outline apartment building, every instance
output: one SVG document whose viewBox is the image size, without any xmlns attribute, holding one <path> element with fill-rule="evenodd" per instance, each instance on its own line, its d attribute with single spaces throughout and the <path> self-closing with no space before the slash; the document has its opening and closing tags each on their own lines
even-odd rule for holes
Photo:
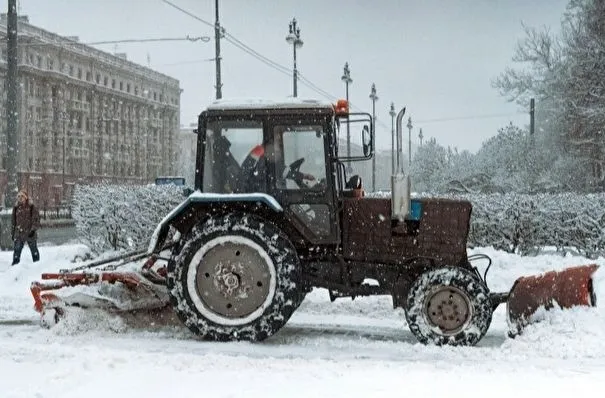
<svg viewBox="0 0 605 398">
<path fill-rule="evenodd" d="M 156 176 L 175 174 L 178 150 L 180 98 L 181 91 L 178 80 L 128 60 L 125 54 L 111 54 L 82 43 L 75 37 L 64 37 L 32 25 L 26 16 L 21 16 L 18 23 L 19 123 L 18 132 L 19 150 L 18 167 L 20 186 L 28 189 L 33 199 L 41 206 L 56 206 L 70 197 L 74 184 L 103 181 L 139 184 L 153 182 Z M 0 75 L 0 194 L 4 194 L 6 187 L 7 138 L 6 129 L 6 13 L 0 16 L 0 35 L 4 36 L 1 46 Z"/>
</svg>

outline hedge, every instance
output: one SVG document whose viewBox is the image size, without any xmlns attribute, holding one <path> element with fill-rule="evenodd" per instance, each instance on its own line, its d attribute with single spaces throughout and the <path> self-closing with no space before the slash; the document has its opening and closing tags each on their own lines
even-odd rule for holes
<svg viewBox="0 0 605 398">
<path fill-rule="evenodd" d="M 535 195 L 509 193 L 505 194 L 443 194 L 437 195 L 425 194 L 417 196 L 435 196 L 468 200 L 473 206 L 468 244 L 470 248 L 491 246 L 497 249 L 524 255 L 536 254 L 542 249 L 550 247 L 562 253 L 575 251 L 589 258 L 594 258 L 605 255 L 605 194 L 539 194 Z M 80 238 L 96 253 L 113 250 L 140 248 L 146 246 L 156 226 L 166 214 L 184 199 L 181 187 L 147 185 L 149 186 L 88 185 L 76 187 L 73 202 L 73 215 Z M 367 195 L 388 197 L 391 193 L 385 192 Z"/>
</svg>

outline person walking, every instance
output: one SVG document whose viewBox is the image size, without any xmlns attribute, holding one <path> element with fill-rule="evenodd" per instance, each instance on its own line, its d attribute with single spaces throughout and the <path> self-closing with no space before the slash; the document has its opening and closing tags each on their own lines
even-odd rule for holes
<svg viewBox="0 0 605 398">
<path fill-rule="evenodd" d="M 20 262 L 21 253 L 26 242 L 29 247 L 32 257 L 33 262 L 39 261 L 40 257 L 37 245 L 37 231 L 40 225 L 40 219 L 39 212 L 36 206 L 30 202 L 26 190 L 21 190 L 17 196 L 17 202 L 12 211 L 12 238 L 14 243 L 13 258 L 12 266 Z"/>
</svg>

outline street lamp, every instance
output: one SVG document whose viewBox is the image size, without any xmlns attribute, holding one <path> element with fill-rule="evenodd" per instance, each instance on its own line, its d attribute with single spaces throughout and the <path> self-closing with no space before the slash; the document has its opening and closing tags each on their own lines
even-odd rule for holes
<svg viewBox="0 0 605 398">
<path fill-rule="evenodd" d="M 391 154 L 392 162 L 392 175 L 396 174 L 395 173 L 395 136 L 394 119 L 396 115 L 394 104 L 392 101 L 391 104 L 389 115 L 391 116 L 392 122 L 391 135 L 392 133 L 392 149 Z"/>
<path fill-rule="evenodd" d="M 411 163 L 412 159 L 411 150 L 411 133 L 413 126 L 412 127 L 412 122 L 411 115 L 408 120 L 407 127 L 409 131 L 409 145 L 408 149 L 409 161 L 409 165 L 411 171 Z"/>
<path fill-rule="evenodd" d="M 346 93 L 346 97 L 347 105 L 349 102 L 349 84 L 353 81 L 350 75 L 350 71 L 348 62 L 346 62 L 344 66 L 344 70 L 341 79 L 345 83 Z M 347 117 L 347 124 L 346 122 L 347 130 L 347 157 L 349 158 L 351 157 L 350 136 L 349 124 L 349 120 Z M 350 161 L 347 161 L 348 167 L 348 172 L 352 172 Z"/>
<path fill-rule="evenodd" d="M 286 37 L 286 41 L 293 46 L 293 97 L 297 97 L 297 75 L 296 56 L 296 52 L 297 48 L 301 48 L 303 46 L 303 42 L 300 38 L 300 28 L 297 27 L 297 23 L 295 18 L 289 23 L 289 33 Z"/>
<path fill-rule="evenodd" d="M 372 141 L 375 142 L 375 135 L 376 137 L 375 124 L 376 117 L 375 112 L 375 102 L 379 99 L 376 92 L 376 88 L 374 83 L 372 83 L 371 90 L 369 97 L 372 101 L 372 132 L 373 134 Z M 372 159 L 372 191 L 375 192 L 376 190 L 376 151 L 375 151 L 374 155 Z M 373 144 L 375 147 L 375 143 Z"/>
<path fill-rule="evenodd" d="M 419 133 L 419 137 L 420 145 L 421 147 L 423 143 L 423 139 L 424 135 L 423 136 L 422 128 L 420 128 Z"/>
</svg>

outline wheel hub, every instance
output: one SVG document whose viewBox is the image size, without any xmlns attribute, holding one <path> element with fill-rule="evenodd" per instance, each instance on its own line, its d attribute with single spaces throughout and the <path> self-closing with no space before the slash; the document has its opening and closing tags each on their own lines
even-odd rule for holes
<svg viewBox="0 0 605 398">
<path fill-rule="evenodd" d="M 441 329 L 442 332 L 447 335 L 459 332 L 469 321 L 471 317 L 471 310 L 470 302 L 466 294 L 459 289 L 451 286 L 442 286 L 435 291 L 427 300 L 425 308 L 425 314 L 431 326 L 435 326 Z"/>
<path fill-rule="evenodd" d="M 222 292 L 225 296 L 232 295 L 233 291 L 240 286 L 240 278 L 238 274 L 231 272 L 223 276 L 216 278 L 220 285 L 222 285 L 221 294 Z"/>
<path fill-rule="evenodd" d="M 245 317 L 253 312 L 264 303 L 270 293 L 270 271 L 266 262 L 256 250 L 246 244 L 234 242 L 225 242 L 210 249 L 204 256 L 197 266 L 196 285 L 199 297 L 205 306 L 219 315 L 231 318 Z"/>
</svg>

